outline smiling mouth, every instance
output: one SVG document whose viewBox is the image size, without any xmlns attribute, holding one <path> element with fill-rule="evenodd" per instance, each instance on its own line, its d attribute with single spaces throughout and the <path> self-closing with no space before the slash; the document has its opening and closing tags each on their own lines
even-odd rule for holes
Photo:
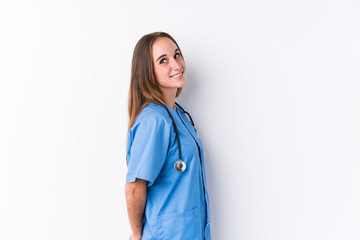
<svg viewBox="0 0 360 240">
<path fill-rule="evenodd" d="M 180 73 L 175 75 L 169 76 L 174 78 L 181 77 L 183 74 L 183 72 Z"/>
</svg>

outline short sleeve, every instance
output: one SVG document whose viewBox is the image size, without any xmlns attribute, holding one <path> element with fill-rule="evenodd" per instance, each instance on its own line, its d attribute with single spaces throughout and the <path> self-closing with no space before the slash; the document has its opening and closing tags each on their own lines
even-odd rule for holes
<svg viewBox="0 0 360 240">
<path fill-rule="evenodd" d="M 171 127 L 162 116 L 150 115 L 136 122 L 129 132 L 128 139 L 128 160 L 128 169 L 126 177 L 126 182 L 134 182 L 136 178 L 143 179 L 148 181 L 148 186 L 151 186 L 154 182 L 159 174 L 165 162 L 170 142 L 170 133 Z"/>
</svg>

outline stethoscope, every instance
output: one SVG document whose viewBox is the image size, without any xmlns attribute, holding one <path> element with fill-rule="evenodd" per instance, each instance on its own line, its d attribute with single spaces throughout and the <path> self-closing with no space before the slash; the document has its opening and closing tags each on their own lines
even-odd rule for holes
<svg viewBox="0 0 360 240">
<path fill-rule="evenodd" d="M 176 134 L 178 149 L 179 156 L 179 160 L 176 161 L 174 165 L 175 170 L 178 172 L 184 172 L 186 169 L 186 163 L 182 160 L 181 153 L 181 148 L 179 135 L 177 126 L 176 125 L 175 121 L 172 115 L 168 109 L 164 104 L 160 103 L 166 110 L 168 113 L 174 125 L 175 130 Z M 190 114 L 182 108 L 179 104 L 175 102 L 176 106 L 177 106 L 188 116 L 191 123 L 194 128 L 195 132 L 197 132 L 193 121 Z"/>
</svg>

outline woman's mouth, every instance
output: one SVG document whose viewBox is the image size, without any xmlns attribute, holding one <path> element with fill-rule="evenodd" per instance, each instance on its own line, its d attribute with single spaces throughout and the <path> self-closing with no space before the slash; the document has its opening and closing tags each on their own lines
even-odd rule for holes
<svg viewBox="0 0 360 240">
<path fill-rule="evenodd" d="M 183 73 L 182 71 L 181 73 L 174 75 L 171 76 L 171 78 L 177 78 L 182 77 Z"/>
</svg>

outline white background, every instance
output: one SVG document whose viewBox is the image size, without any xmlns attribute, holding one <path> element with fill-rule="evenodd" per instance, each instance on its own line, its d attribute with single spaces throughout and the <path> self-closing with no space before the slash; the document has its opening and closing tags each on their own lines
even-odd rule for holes
<svg viewBox="0 0 360 240">
<path fill-rule="evenodd" d="M 182 49 L 187 65 L 187 85 L 177 101 L 191 113 L 199 131 L 205 150 L 213 239 L 270 240 L 333 240 L 360 240 L 360 234 L 360 32 L 360 3 L 355 0 L 323 1 L 319 0 L 273 1 L 248 0 L 238 1 L 80 1 L 18 1 L 2 0 L 0 6 L 0 238 L 5 240 L 112 239 L 127 239 L 130 231 L 126 213 L 124 190 L 126 168 L 125 155 L 127 120 L 127 99 L 132 51 L 139 38 L 145 34 L 157 31 L 166 31 L 176 39 Z"/>
</svg>

